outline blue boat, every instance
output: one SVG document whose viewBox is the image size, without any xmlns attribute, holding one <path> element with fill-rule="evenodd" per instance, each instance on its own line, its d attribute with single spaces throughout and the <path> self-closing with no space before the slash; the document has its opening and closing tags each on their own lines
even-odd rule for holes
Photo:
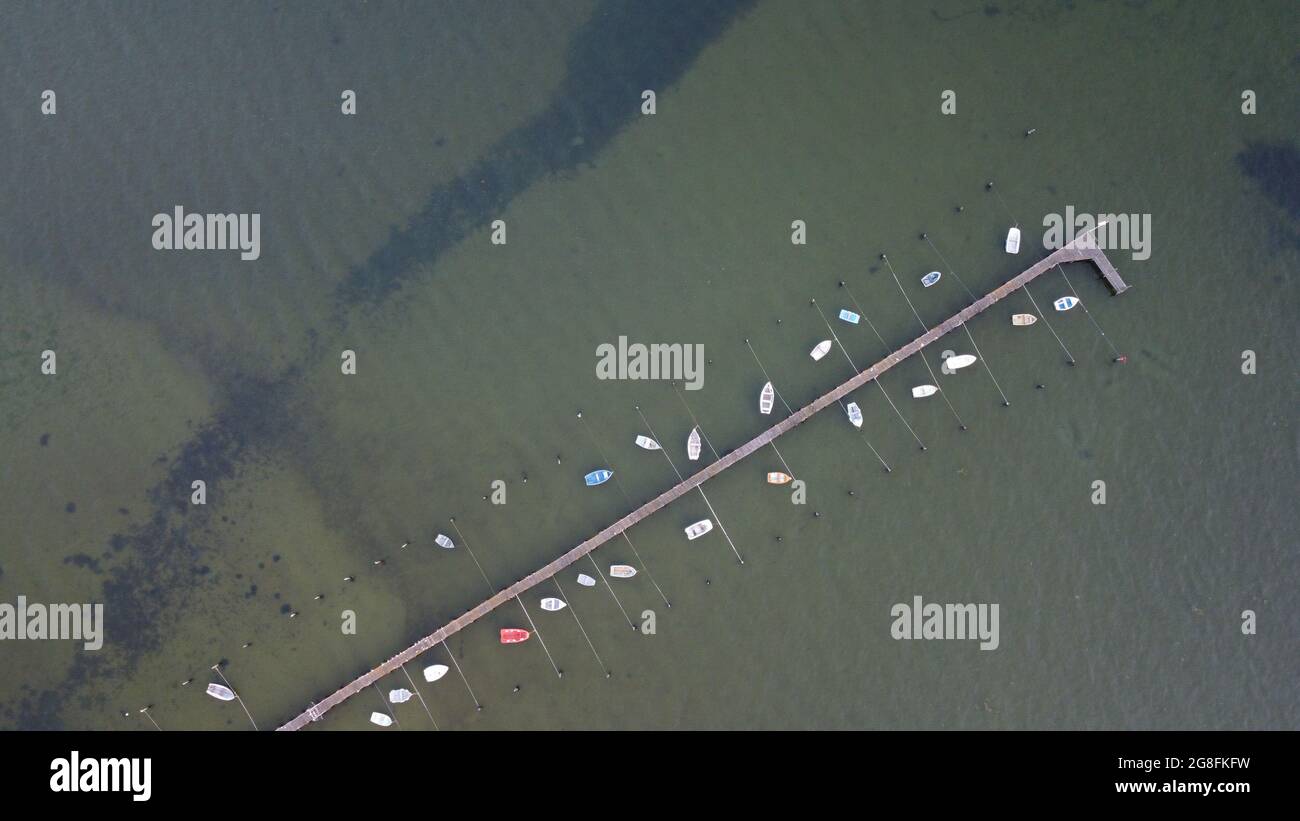
<svg viewBox="0 0 1300 821">
<path fill-rule="evenodd" d="M 855 325 L 859 323 L 860 318 L 859 314 L 856 313 L 847 309 L 842 309 L 839 313 L 839 318 L 844 321 Z"/>
<path fill-rule="evenodd" d="M 606 469 L 599 469 L 586 474 L 584 479 L 587 486 L 594 486 L 602 484 L 612 478 L 613 472 Z"/>
<path fill-rule="evenodd" d="M 923 287 L 928 288 L 937 283 L 941 277 L 941 272 L 937 271 L 931 271 L 922 278 L 921 280 Z"/>
<path fill-rule="evenodd" d="M 1056 299 L 1053 304 L 1056 311 L 1066 311 L 1071 309 L 1080 302 L 1078 299 L 1072 296 L 1067 296 Z"/>
</svg>

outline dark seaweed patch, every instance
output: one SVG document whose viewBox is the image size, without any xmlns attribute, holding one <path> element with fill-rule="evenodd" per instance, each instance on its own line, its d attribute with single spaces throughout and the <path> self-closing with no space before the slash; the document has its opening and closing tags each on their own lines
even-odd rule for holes
<svg viewBox="0 0 1300 821">
<path fill-rule="evenodd" d="M 1300 153 L 1294 144 L 1275 144 L 1251 143 L 1245 150 L 1237 154 L 1236 159 L 1242 171 L 1259 185 L 1264 194 L 1276 204 L 1285 210 L 1292 219 L 1300 219 Z"/>
</svg>

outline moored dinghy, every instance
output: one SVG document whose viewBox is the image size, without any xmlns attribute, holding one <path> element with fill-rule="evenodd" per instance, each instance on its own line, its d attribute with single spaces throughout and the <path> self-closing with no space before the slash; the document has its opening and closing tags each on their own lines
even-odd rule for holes
<svg viewBox="0 0 1300 821">
<path fill-rule="evenodd" d="M 770 414 L 773 408 L 774 400 L 774 389 L 771 382 L 767 382 L 762 389 L 760 396 L 759 408 L 761 413 L 765 415 Z"/>
<path fill-rule="evenodd" d="M 694 540 L 708 533 L 713 529 L 713 525 L 712 521 L 708 519 L 703 519 L 685 528 L 685 532 L 689 540 Z"/>
<path fill-rule="evenodd" d="M 580 573 L 577 578 L 577 582 L 581 585 L 587 587 L 592 587 L 596 585 L 595 579 L 585 574 Z"/>
<path fill-rule="evenodd" d="M 424 668 L 423 673 L 426 682 L 435 682 L 442 678 L 449 670 L 448 666 L 440 664 L 434 664 Z"/>
<path fill-rule="evenodd" d="M 514 644 L 521 643 L 528 640 L 530 636 L 529 631 L 521 628 L 504 628 L 499 631 L 500 644 Z"/>
<path fill-rule="evenodd" d="M 1033 325 L 1039 318 L 1033 314 L 1018 313 L 1011 316 L 1011 325 L 1021 327 Z"/>
<path fill-rule="evenodd" d="M 766 475 L 766 480 L 768 484 L 779 485 L 786 484 L 792 481 L 792 477 L 782 472 L 768 472 Z"/>
<path fill-rule="evenodd" d="M 847 403 L 846 411 L 849 419 L 855 428 L 861 428 L 863 421 L 862 413 L 858 405 L 854 402 Z"/>
<path fill-rule="evenodd" d="M 616 578 L 625 579 L 632 578 L 637 572 L 635 568 L 629 565 L 616 564 L 610 566 L 609 572 L 612 577 Z"/>
<path fill-rule="evenodd" d="M 655 440 L 643 435 L 638 435 L 634 441 L 637 446 L 647 450 L 660 450 L 661 446 Z"/>
<path fill-rule="evenodd" d="M 1067 311 L 1073 308 L 1079 303 L 1078 299 L 1072 296 L 1067 296 L 1057 299 L 1053 304 L 1056 311 Z"/>
<path fill-rule="evenodd" d="M 234 692 L 228 687 L 224 685 L 215 683 L 209 683 L 206 690 L 207 694 L 221 701 L 229 701 L 234 700 L 235 696 Z"/>
<path fill-rule="evenodd" d="M 814 347 L 810 353 L 811 358 L 815 361 L 818 361 L 826 355 L 831 349 L 832 340 L 823 340 Z"/>
<path fill-rule="evenodd" d="M 931 396 L 938 392 L 938 387 L 931 385 L 921 385 L 912 388 L 911 393 L 914 398 L 923 398 Z"/>
<path fill-rule="evenodd" d="M 439 533 L 435 538 L 435 543 L 439 546 L 445 549 L 454 549 L 455 546 L 452 540 L 444 534 Z"/>
<path fill-rule="evenodd" d="M 381 727 L 387 727 L 393 724 L 393 719 L 389 716 L 383 713 L 377 712 L 372 712 L 370 718 L 370 722 Z"/>
<path fill-rule="evenodd" d="M 923 287 L 928 288 L 936 284 L 940 279 L 942 275 L 940 271 L 931 271 L 924 276 L 921 280 Z"/>
<path fill-rule="evenodd" d="M 701 439 L 698 428 L 693 428 L 688 438 L 687 446 L 688 458 L 692 461 L 698 460 L 701 452 Z"/>
<path fill-rule="evenodd" d="M 606 469 L 598 469 L 585 475 L 584 479 L 586 486 L 596 486 L 602 484 L 612 477 L 613 472 Z"/>
<path fill-rule="evenodd" d="M 560 610 L 567 606 L 565 602 L 560 599 L 551 597 L 541 599 L 540 605 L 542 610 L 550 612 L 555 612 Z"/>
<path fill-rule="evenodd" d="M 860 320 L 860 315 L 847 309 L 841 309 L 839 313 L 839 318 L 844 321 L 851 324 L 858 324 Z"/>
<path fill-rule="evenodd" d="M 413 694 L 412 692 L 404 688 L 390 690 L 389 697 L 389 701 L 393 703 L 404 703 L 410 700 Z"/>
<path fill-rule="evenodd" d="M 1009 254 L 1018 254 L 1020 245 L 1020 231 L 1018 227 L 1013 227 L 1008 231 L 1005 243 L 1005 251 Z"/>
<path fill-rule="evenodd" d="M 973 364 L 976 360 L 976 356 L 969 354 L 962 354 L 950 357 L 944 360 L 944 366 L 951 371 L 955 371 Z"/>
</svg>

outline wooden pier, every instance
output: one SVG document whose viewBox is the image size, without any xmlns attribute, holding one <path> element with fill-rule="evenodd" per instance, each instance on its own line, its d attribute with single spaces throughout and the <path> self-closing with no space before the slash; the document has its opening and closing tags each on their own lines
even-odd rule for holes
<svg viewBox="0 0 1300 821">
<path fill-rule="evenodd" d="M 277 729 L 297 730 L 322 717 L 327 711 L 436 646 L 497 608 L 552 577 L 642 520 L 691 491 L 854 391 L 860 388 L 1046 272 L 1060 263 L 1088 260 L 1095 264 L 1112 292 L 1118 295 L 1129 288 L 1102 250 L 1077 237 L 1069 244 L 1051 254 L 959 312 L 724 456 L 605 528 L 548 564 L 492 596 L 308 708 Z"/>
</svg>

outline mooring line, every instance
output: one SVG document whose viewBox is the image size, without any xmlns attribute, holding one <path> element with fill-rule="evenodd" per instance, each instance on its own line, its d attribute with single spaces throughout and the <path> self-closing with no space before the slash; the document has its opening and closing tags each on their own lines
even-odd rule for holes
<svg viewBox="0 0 1300 821">
<path fill-rule="evenodd" d="M 525 615 L 537 636 L 539 642 L 558 677 L 562 677 L 562 671 L 558 668 L 531 616 L 521 599 L 516 594 L 515 598 L 523 610 Z M 455 518 L 451 517 L 450 522 L 467 551 L 473 558 L 474 554 L 462 532 L 456 523 Z M 486 584 L 494 595 L 498 592 L 487 576 L 478 560 L 474 558 L 475 564 L 478 566 Z"/>
<path fill-rule="evenodd" d="M 1065 273 L 1062 266 L 1059 263 L 1056 267 L 1066 282 L 1071 292 L 1076 298 L 1079 304 L 1098 332 L 1111 349 L 1116 358 L 1120 357 L 1120 352 L 1112 342 L 1088 309 L 1087 303 L 1079 295 Z"/>
<path fill-rule="evenodd" d="M 482 711 L 482 706 L 468 682 L 454 654 L 447 644 L 445 638 L 440 642 L 448 654 L 467 689 L 475 705 L 476 711 Z"/>
<path fill-rule="evenodd" d="M 711 513 L 717 521 L 720 529 L 737 557 L 741 565 L 744 565 L 744 560 L 741 556 L 707 496 L 701 487 L 697 485 L 696 489 L 700 492 Z M 653 438 L 658 442 L 659 440 L 657 435 L 640 409 L 638 404 L 635 409 Z M 680 481 L 685 481 L 685 477 L 678 470 L 665 449 L 661 445 L 660 452 L 664 455 Z"/>
<path fill-rule="evenodd" d="M 629 505 L 635 505 L 622 484 L 617 471 L 613 471 L 613 464 L 609 461 L 591 429 L 580 411 L 578 418 L 598 452 L 604 465 L 613 472 L 613 479 L 622 496 Z M 669 609 L 673 606 L 657 582 L 643 558 L 628 535 L 626 529 L 621 533 L 629 545 L 645 573 Z"/>
<path fill-rule="evenodd" d="M 223 680 L 228 688 L 235 694 L 236 699 L 245 712 L 255 730 L 259 729 L 244 702 L 239 694 L 226 678 L 220 669 L 219 664 L 213 664 L 212 668 Z"/>
<path fill-rule="evenodd" d="M 378 685 L 377 680 L 371 684 L 375 689 L 381 701 L 385 708 L 386 712 L 396 725 L 400 732 L 403 728 L 395 714 L 396 712 L 385 698 L 382 691 Z"/>
<path fill-rule="evenodd" d="M 862 372 L 856 365 L 839 339 L 837 334 L 824 313 L 814 298 L 811 302 L 818 312 L 839 348 L 857 375 Z M 880 390 L 899 418 L 907 428 L 923 451 L 928 449 L 905 418 L 877 379 L 871 380 Z"/>
<path fill-rule="evenodd" d="M 763 373 L 766 380 L 771 384 L 772 381 L 761 361 L 746 337 L 745 342 L 751 354 Z M 773 441 L 769 443 L 786 469 L 787 475 L 796 476 Z M 793 414 L 792 410 L 779 391 L 775 388 L 775 384 L 773 383 L 774 394 L 781 400 L 782 404 L 786 407 L 789 414 Z"/>
<path fill-rule="evenodd" d="M 923 349 L 917 353 L 925 365 L 935 383 L 935 387 L 939 389 L 939 393 L 959 424 L 959 428 L 965 432 L 967 427 L 948 397 L 946 389 L 939 386 L 939 381 L 926 356 L 926 351 Z M 841 285 L 845 289 L 858 312 L 867 322 L 869 326 L 880 341 L 885 350 L 889 350 L 888 345 L 865 313 L 856 299 L 847 283 L 841 281 Z M 922 321 L 922 326 L 928 333 L 928 329 Z"/>
<path fill-rule="evenodd" d="M 961 325 L 965 330 L 985 369 L 1002 397 L 1004 407 L 1009 407 L 1010 403 L 993 374 L 990 367 L 977 346 L 974 339 L 964 321 Z M 882 253 L 881 257 L 886 263 L 897 286 L 920 324 L 928 331 L 928 327 L 924 323 L 906 292 L 901 286 L 901 282 L 886 255 Z"/>
<path fill-rule="evenodd" d="M 426 713 L 435 727 L 435 730 L 441 730 L 434 718 L 421 692 L 411 676 L 403 664 L 399 666 L 411 684 L 412 688 L 419 699 Z"/>
<path fill-rule="evenodd" d="M 151 706 L 146 706 L 138 711 L 139 713 L 144 715 L 150 722 L 154 726 L 156 730 L 161 731 L 161 728 L 149 713 Z"/>
<path fill-rule="evenodd" d="M 590 561 L 611 595 L 630 626 L 634 631 L 636 628 L 626 611 L 619 598 L 590 553 L 586 555 Z"/>
<path fill-rule="evenodd" d="M 862 439 L 888 473 L 892 473 L 892 468 L 871 443 L 863 432 Z M 755 360 L 758 364 L 768 382 L 772 380 L 747 338 L 745 342 Z M 778 397 L 787 408 L 788 412 L 793 416 L 793 412 L 788 404 L 774 386 L 774 391 Z M 778 456 L 786 467 L 788 475 L 795 475 L 779 452 L 777 451 Z M 846 408 L 841 400 L 840 404 L 841 410 Z M 768 443 L 776 450 L 775 442 Z"/>
<path fill-rule="evenodd" d="M 677 391 L 676 384 L 673 382 L 673 389 L 691 417 L 693 423 L 700 432 L 701 436 L 715 456 L 715 460 L 720 459 L 721 457 L 700 425 L 689 405 L 680 391 Z M 776 447 L 774 441 L 768 444 L 770 444 L 790 476 L 796 476 L 780 452 Z"/>
<path fill-rule="evenodd" d="M 552 576 L 552 580 L 561 596 L 561 600 L 567 603 L 567 607 L 575 619 L 583 636 L 602 670 L 606 675 L 607 679 L 612 675 L 601 659 L 581 622 L 576 615 L 572 602 L 563 589 L 558 580 L 558 576 Z"/>
</svg>

